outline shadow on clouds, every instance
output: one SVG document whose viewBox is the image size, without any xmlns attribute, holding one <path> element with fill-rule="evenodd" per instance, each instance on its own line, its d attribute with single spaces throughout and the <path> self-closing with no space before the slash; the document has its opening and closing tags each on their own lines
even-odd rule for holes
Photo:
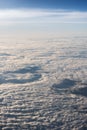
<svg viewBox="0 0 87 130">
<path fill-rule="evenodd" d="M 57 88 L 62 89 L 66 89 L 71 87 L 75 85 L 76 85 L 76 81 L 69 79 L 64 79 L 61 83 L 57 84 L 53 84 L 52 88 L 59 89 Z"/>
<path fill-rule="evenodd" d="M 75 89 L 72 93 L 77 95 L 81 95 L 87 97 L 87 85 L 86 87 L 80 88 L 76 90 Z"/>
<path fill-rule="evenodd" d="M 38 81 L 41 77 L 41 75 L 39 74 L 35 74 L 34 76 L 29 79 L 14 79 L 6 80 L 3 82 L 7 83 L 20 84 L 22 84 L 30 82 Z"/>
<path fill-rule="evenodd" d="M 37 66 L 33 66 L 31 67 L 27 67 L 23 68 L 13 71 L 7 71 L 5 72 L 6 74 L 9 73 L 21 74 L 32 73 L 36 73 L 38 69 L 39 71 L 40 69 L 41 68 Z"/>
<path fill-rule="evenodd" d="M 80 82 L 82 81 L 77 81 L 69 79 L 64 79 L 61 83 L 57 84 L 53 84 L 52 88 L 56 91 L 59 92 L 59 89 L 62 89 L 60 90 L 65 89 L 75 86 L 76 84 L 80 85 L 84 85 L 86 87 L 82 87 L 77 89 L 71 90 L 71 93 L 74 94 L 83 96 L 87 97 L 87 84 L 85 83 Z"/>
<path fill-rule="evenodd" d="M 8 83 L 19 84 L 25 84 L 25 83 L 37 81 L 42 77 L 41 74 L 40 74 L 36 71 L 40 70 L 40 67 L 36 66 L 31 66 L 33 67 L 27 67 L 23 68 L 13 71 L 7 71 L 3 74 L 5 74 L 5 77 L 3 77 L 1 76 L 0 80 L 0 84 L 6 83 L 4 84 Z M 31 77 L 26 79 L 24 78 L 25 79 L 21 78 L 20 79 L 14 78 L 15 77 L 14 74 L 17 74 L 15 75 L 20 74 L 28 74 L 26 73 L 30 73 L 33 75 Z M 9 74 L 13 74 L 13 78 L 9 79 L 8 78 Z"/>
<path fill-rule="evenodd" d="M 12 56 L 10 54 L 6 53 L 0 53 L 0 56 Z"/>
</svg>

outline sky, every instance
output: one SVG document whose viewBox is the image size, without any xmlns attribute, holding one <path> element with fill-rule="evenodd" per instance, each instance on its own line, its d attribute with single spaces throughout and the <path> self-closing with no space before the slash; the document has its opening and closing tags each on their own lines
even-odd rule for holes
<svg viewBox="0 0 87 130">
<path fill-rule="evenodd" d="M 87 35 L 87 0 L 0 0 L 0 35 L 3 34 L 15 34 L 13 33 L 17 34 L 17 33 L 21 34 L 21 33 L 33 35 L 38 35 L 42 34 L 42 35 L 46 34 L 51 35 L 67 35 L 71 34 L 78 35 Z"/>
</svg>

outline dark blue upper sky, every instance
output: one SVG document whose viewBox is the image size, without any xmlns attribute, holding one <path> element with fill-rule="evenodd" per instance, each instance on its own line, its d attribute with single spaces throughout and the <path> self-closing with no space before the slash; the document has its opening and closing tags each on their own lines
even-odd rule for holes
<svg viewBox="0 0 87 130">
<path fill-rule="evenodd" d="M 87 0 L 0 0 L 0 9 L 11 8 L 11 9 L 14 8 L 38 8 L 53 9 L 61 9 L 76 10 L 83 11 L 87 11 Z"/>
</svg>

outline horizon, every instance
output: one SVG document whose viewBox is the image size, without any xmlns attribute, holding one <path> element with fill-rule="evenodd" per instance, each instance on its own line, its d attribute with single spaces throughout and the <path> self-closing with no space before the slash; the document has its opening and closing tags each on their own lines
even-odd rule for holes
<svg viewBox="0 0 87 130">
<path fill-rule="evenodd" d="M 1 27 L 0 34 L 6 35 L 5 34 L 9 35 L 13 33 L 13 35 L 17 34 L 18 35 L 22 34 L 20 33 L 32 34 L 33 36 L 37 34 L 40 35 L 40 34 L 45 35 L 46 32 L 46 35 L 50 35 L 50 33 L 53 35 L 73 35 L 87 35 L 87 9 L 86 7 L 87 3 L 85 0 L 81 1 L 81 0 L 68 1 L 68 0 L 65 2 L 64 0 L 60 1 L 54 0 L 48 1 L 50 0 L 45 0 L 44 2 L 39 0 L 37 2 L 34 0 L 35 1 L 27 0 L 4 0 L 2 1 L 0 0 L 0 29 Z"/>
<path fill-rule="evenodd" d="M 82 130 L 87 129 L 87 0 L 0 0 L 0 130 L 64 130 Z"/>
</svg>

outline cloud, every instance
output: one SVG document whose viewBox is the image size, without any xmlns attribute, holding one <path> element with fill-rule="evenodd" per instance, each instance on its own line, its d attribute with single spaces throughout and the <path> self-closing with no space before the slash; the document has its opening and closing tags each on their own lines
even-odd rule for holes
<svg viewBox="0 0 87 130">
<path fill-rule="evenodd" d="M 74 11 L 62 10 L 43 10 L 37 9 L 39 10 L 31 9 L 32 10 L 28 9 L 12 9 L 8 10 L 0 10 L 0 24 L 19 23 L 87 23 L 87 12 Z"/>
</svg>

